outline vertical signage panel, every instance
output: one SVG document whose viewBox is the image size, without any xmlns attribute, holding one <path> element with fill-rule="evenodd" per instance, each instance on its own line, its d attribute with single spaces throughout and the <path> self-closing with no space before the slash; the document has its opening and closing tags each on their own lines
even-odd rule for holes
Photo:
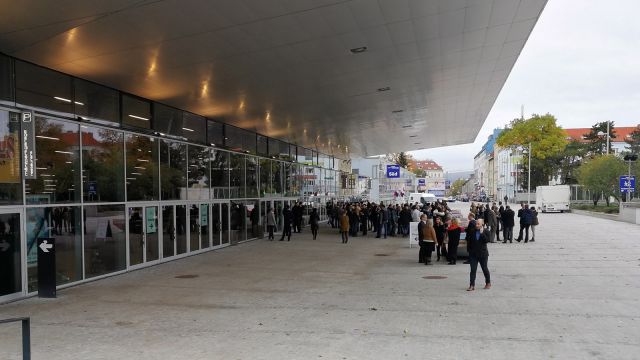
<svg viewBox="0 0 640 360">
<path fill-rule="evenodd" d="M 21 113 L 21 126 L 22 132 L 21 136 L 23 149 L 23 174 L 25 179 L 36 179 L 35 149 L 35 125 L 32 111 L 25 111 Z"/>
</svg>

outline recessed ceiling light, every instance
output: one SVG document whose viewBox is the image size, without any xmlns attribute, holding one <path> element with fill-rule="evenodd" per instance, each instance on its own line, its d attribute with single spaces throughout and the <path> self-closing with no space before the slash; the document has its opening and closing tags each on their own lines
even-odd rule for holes
<svg viewBox="0 0 640 360">
<path fill-rule="evenodd" d="M 378 88 L 377 91 L 380 92 L 389 91 L 390 89 L 390 87 L 388 86 L 386 87 Z"/>
<path fill-rule="evenodd" d="M 361 46 L 363 47 L 359 47 L 350 49 L 351 52 L 355 54 L 359 53 L 363 53 L 363 52 L 367 51 L 367 47 L 365 46 Z"/>
</svg>

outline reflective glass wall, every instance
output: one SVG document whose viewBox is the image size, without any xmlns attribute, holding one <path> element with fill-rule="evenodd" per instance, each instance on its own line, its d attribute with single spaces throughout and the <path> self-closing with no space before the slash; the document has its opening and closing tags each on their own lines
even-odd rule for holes
<svg viewBox="0 0 640 360">
<path fill-rule="evenodd" d="M 335 170 L 317 169 L 331 158 L 315 151 L 226 124 L 224 119 L 210 119 L 6 56 L 0 54 L 0 103 L 14 110 L 0 110 L 0 207 L 21 207 L 24 211 L 24 223 L 20 233 L 29 292 L 37 288 L 37 254 L 35 245 L 39 237 L 55 237 L 58 248 L 57 283 L 61 285 L 125 270 L 132 264 L 127 258 L 128 238 L 132 230 L 127 211 L 149 207 L 157 210 L 157 217 L 146 216 L 156 222 L 158 238 L 157 253 L 149 257 L 152 261 L 264 236 L 262 203 L 277 208 L 279 223 L 283 204 L 295 200 L 302 200 L 303 192 L 335 193 Z M 28 179 L 23 178 L 21 158 L 23 149 L 21 111 L 33 111 L 36 175 Z"/>
</svg>

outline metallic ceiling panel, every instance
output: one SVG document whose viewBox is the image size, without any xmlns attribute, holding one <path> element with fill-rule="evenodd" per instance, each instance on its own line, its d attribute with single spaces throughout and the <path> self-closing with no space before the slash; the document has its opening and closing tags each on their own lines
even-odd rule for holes
<svg viewBox="0 0 640 360">
<path fill-rule="evenodd" d="M 465 143 L 474 140 L 545 5 L 547 0 L 164 0 L 45 1 L 27 0 L 19 2 L 0 0 L 0 51 L 49 67 L 203 115 L 221 118 L 230 123 L 330 153 L 368 155 Z M 366 46 L 366 51 L 355 54 L 349 50 Z"/>
</svg>

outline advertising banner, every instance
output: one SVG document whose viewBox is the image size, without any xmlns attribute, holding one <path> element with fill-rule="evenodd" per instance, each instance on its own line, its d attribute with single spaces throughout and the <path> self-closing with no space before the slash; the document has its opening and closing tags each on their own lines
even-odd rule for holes
<svg viewBox="0 0 640 360">
<path fill-rule="evenodd" d="M 418 237 L 418 226 L 419 222 L 410 222 L 409 246 L 410 248 L 414 245 L 418 245 L 419 244 Z"/>
</svg>

